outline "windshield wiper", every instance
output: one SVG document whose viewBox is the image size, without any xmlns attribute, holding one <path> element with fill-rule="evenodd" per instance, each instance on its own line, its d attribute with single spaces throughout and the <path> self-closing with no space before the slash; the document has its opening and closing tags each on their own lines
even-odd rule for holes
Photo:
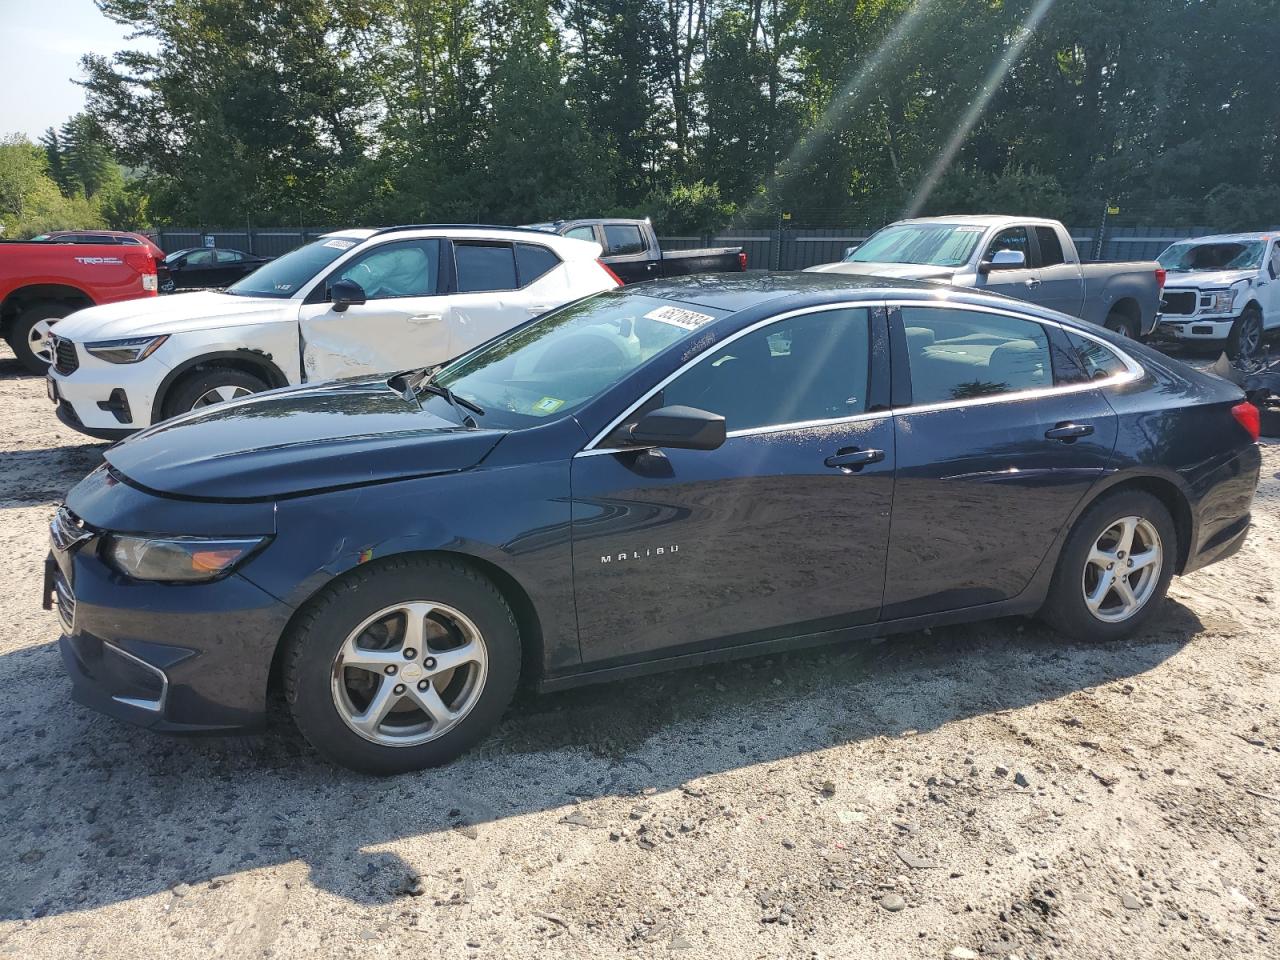
<svg viewBox="0 0 1280 960">
<path fill-rule="evenodd" d="M 444 398 L 458 414 L 459 418 L 464 425 L 478 427 L 477 423 L 471 415 L 463 412 L 463 408 L 479 416 L 485 416 L 485 409 L 465 398 L 459 397 L 445 385 L 433 383 L 428 379 L 419 383 L 415 388 L 420 391 L 425 391 Z"/>
</svg>

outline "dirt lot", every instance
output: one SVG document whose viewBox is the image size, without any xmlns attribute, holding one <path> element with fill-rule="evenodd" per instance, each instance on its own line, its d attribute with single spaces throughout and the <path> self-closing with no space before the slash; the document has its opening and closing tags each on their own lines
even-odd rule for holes
<svg viewBox="0 0 1280 960">
<path fill-rule="evenodd" d="M 1280 954 L 1280 655 L 1276 590 L 1280 525 L 1280 444 L 1267 447 L 1253 535 L 1240 556 L 1175 584 L 1155 626 L 1136 642 L 1106 647 L 1067 643 L 1033 622 L 1009 621 L 909 635 L 880 644 L 741 663 L 543 698 L 523 697 L 484 748 L 444 770 L 379 782 L 324 766 L 289 729 L 246 742 L 168 740 L 127 728 L 73 704 L 54 643 L 55 617 L 39 609 L 39 574 L 55 500 L 99 460 L 102 448 L 57 425 L 39 380 L 21 375 L 6 354 L 0 362 L 0 623 L 0 890 L 0 957 L 578 957 L 1031 958 L 1274 957 Z"/>
</svg>

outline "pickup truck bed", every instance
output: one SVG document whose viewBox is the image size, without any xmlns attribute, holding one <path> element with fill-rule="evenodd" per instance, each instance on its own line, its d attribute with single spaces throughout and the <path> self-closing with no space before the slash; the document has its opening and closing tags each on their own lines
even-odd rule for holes
<svg viewBox="0 0 1280 960">
<path fill-rule="evenodd" d="M 601 261 L 624 283 L 695 274 L 741 272 L 747 269 L 747 256 L 741 247 L 722 247 L 667 251 L 662 250 L 649 220 L 613 219 L 604 218 L 569 220 L 530 225 L 535 228 L 577 239 L 583 239 L 599 243 L 603 251 Z"/>
</svg>

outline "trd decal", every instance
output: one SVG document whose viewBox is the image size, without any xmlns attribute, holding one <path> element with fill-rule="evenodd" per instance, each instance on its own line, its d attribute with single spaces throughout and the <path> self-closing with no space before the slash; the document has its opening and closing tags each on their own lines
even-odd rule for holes
<svg viewBox="0 0 1280 960">
<path fill-rule="evenodd" d="M 602 555 L 599 561 L 603 564 L 641 560 L 649 558 L 666 557 L 679 552 L 679 545 L 667 545 L 643 550 L 625 551 L 614 554 Z"/>
<path fill-rule="evenodd" d="M 125 262 L 122 259 L 113 257 L 75 257 L 74 259 L 81 264 L 90 265 L 121 265 Z"/>
</svg>

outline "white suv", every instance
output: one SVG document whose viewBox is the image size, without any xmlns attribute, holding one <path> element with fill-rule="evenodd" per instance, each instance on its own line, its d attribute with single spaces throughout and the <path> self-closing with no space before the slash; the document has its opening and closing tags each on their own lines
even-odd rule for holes
<svg viewBox="0 0 1280 960">
<path fill-rule="evenodd" d="M 417 226 L 371 230 L 348 230 L 326 235 L 267 264 L 222 292 L 200 292 L 91 307 L 58 322 L 48 389 L 61 421 L 90 436 L 114 440 L 177 414 L 274 387 L 436 365 L 532 318 L 570 301 L 621 285 L 599 260 L 600 244 L 520 228 Z"/>
<path fill-rule="evenodd" d="M 1264 332 L 1280 326 L 1280 238 L 1273 234 L 1252 233 L 1204 237 L 1174 243 L 1157 258 L 1167 272 L 1158 332 L 1176 339 L 1224 341 L 1231 356 L 1252 356 L 1261 348 Z"/>
</svg>

